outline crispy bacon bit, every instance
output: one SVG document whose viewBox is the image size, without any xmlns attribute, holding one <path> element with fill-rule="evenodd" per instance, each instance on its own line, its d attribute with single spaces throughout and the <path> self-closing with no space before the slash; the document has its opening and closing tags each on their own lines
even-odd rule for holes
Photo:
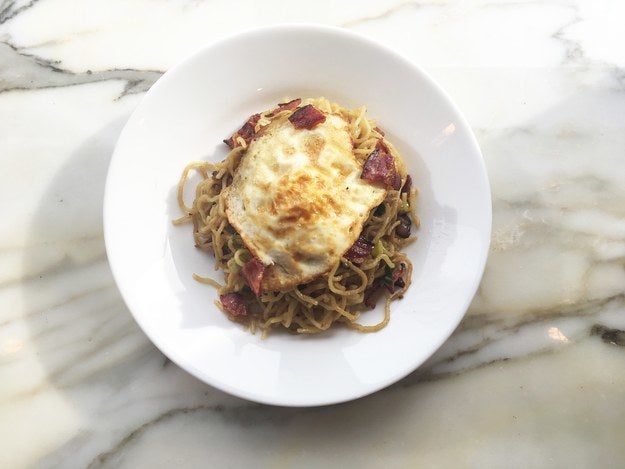
<svg viewBox="0 0 625 469">
<path fill-rule="evenodd" d="M 266 266 L 256 257 L 254 257 L 243 266 L 241 271 L 248 285 L 256 296 L 260 296 L 262 279 L 266 269 Z"/>
<path fill-rule="evenodd" d="M 360 264 L 364 262 L 369 259 L 374 246 L 374 245 L 365 239 L 364 237 L 360 236 L 349 249 L 344 255 L 345 258 L 355 264 Z"/>
<path fill-rule="evenodd" d="M 395 232 L 398 237 L 405 239 L 410 237 L 411 231 L 411 219 L 407 214 L 403 214 L 398 216 L 399 225 L 395 228 Z"/>
<path fill-rule="evenodd" d="M 243 316 L 247 316 L 249 312 L 247 302 L 241 294 L 237 293 L 229 293 L 224 295 L 220 295 L 220 301 L 225 311 L 231 315 L 235 317 Z"/>
<path fill-rule="evenodd" d="M 385 287 L 390 294 L 394 293 L 396 288 L 405 288 L 405 281 L 404 277 L 406 272 L 406 265 L 402 263 L 392 270 L 388 267 L 384 277 L 380 277 L 374 280 L 371 286 L 366 289 L 364 293 L 364 304 L 370 308 L 374 308 L 380 296 L 380 294 L 383 290 L 382 287 Z"/>
<path fill-rule="evenodd" d="M 385 132 L 380 128 L 376 126 L 375 128 L 374 126 L 374 130 L 378 132 L 381 136 L 385 136 Z"/>
<path fill-rule="evenodd" d="M 301 103 L 301 98 L 297 98 L 295 99 L 285 103 L 279 103 L 277 108 L 273 109 L 270 113 L 267 114 L 267 117 L 272 117 L 285 110 L 293 110 L 297 108 Z"/>
<path fill-rule="evenodd" d="M 313 106 L 309 104 L 296 110 L 288 119 L 293 124 L 296 129 L 313 129 L 317 125 L 324 122 L 326 118 L 324 114 Z"/>
<path fill-rule="evenodd" d="M 412 187 L 412 179 L 410 175 L 408 174 L 406 177 L 406 179 L 401 189 L 401 193 L 409 193 Z"/>
<path fill-rule="evenodd" d="M 388 188 L 399 190 L 401 186 L 401 177 L 397 171 L 395 165 L 394 158 L 390 151 L 382 139 L 379 139 L 374 150 L 369 156 L 365 162 L 361 176 L 361 179 L 374 183 L 382 183 Z"/>
<path fill-rule="evenodd" d="M 391 281 L 392 285 L 389 291 L 393 294 L 395 287 L 402 288 L 405 286 L 405 281 L 403 277 L 406 271 L 406 267 L 403 263 L 393 269 L 391 276 Z M 387 288 L 389 287 L 387 284 Z"/>
<path fill-rule="evenodd" d="M 258 122 L 260 118 L 260 114 L 255 114 L 250 117 L 242 127 L 230 137 L 222 141 L 232 149 L 239 144 L 237 141 L 238 137 L 242 137 L 248 146 L 255 134 L 255 127 Z"/>
</svg>

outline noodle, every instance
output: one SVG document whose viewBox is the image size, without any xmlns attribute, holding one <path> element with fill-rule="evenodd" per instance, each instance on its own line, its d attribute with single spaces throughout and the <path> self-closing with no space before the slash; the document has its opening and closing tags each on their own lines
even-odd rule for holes
<svg viewBox="0 0 625 469">
<path fill-rule="evenodd" d="M 376 246 L 373 258 L 357 266 L 344 257 L 327 272 L 308 283 L 284 292 L 265 292 L 257 297 L 248 290 L 245 281 L 239 273 L 243 265 L 253 257 L 234 228 L 228 221 L 223 191 L 232 183 L 235 172 L 247 147 L 245 140 L 239 136 L 236 140 L 236 145 L 221 163 L 193 162 L 184 167 L 178 186 L 177 194 L 178 204 L 185 215 L 175 220 L 174 225 L 192 221 L 196 247 L 212 253 L 216 260 L 215 269 L 224 271 L 225 285 L 195 274 L 194 279 L 216 287 L 220 295 L 238 291 L 253 305 L 252 312 L 246 317 L 227 315 L 233 320 L 244 323 L 254 333 L 258 327 L 264 334 L 272 327 L 281 327 L 300 333 L 312 334 L 324 331 L 337 322 L 362 332 L 375 332 L 386 326 L 390 319 L 390 303 L 401 297 L 410 285 L 412 265 L 400 249 L 415 238 L 402 239 L 395 234 L 400 214 L 407 213 L 416 228 L 420 223 L 414 211 L 416 192 L 414 188 L 407 192 L 389 189 L 383 202 L 371 212 L 363 227 L 362 235 Z M 338 114 L 346 120 L 354 146 L 353 153 L 362 166 L 383 136 L 373 121 L 366 119 L 366 107 L 349 110 L 322 98 L 304 100 L 302 104 L 311 104 L 325 112 Z M 403 286 L 385 298 L 384 317 L 378 324 L 368 326 L 357 322 L 363 310 L 367 309 L 365 302 L 369 290 L 374 290 L 388 280 L 389 272 L 398 265 L 406 271 Z M 192 206 L 188 208 L 183 199 L 183 192 L 191 172 L 196 172 L 203 178 L 197 185 Z M 271 116 L 269 110 L 261 114 L 254 131 L 293 111 L 284 110 Z M 399 155 L 389 142 L 384 140 L 394 155 Z M 221 303 L 215 302 L 222 309 Z"/>
</svg>

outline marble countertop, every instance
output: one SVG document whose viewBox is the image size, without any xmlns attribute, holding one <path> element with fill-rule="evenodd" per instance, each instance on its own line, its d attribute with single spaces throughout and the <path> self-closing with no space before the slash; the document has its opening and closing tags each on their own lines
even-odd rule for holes
<svg viewBox="0 0 625 469">
<path fill-rule="evenodd" d="M 354 467 L 622 467 L 625 462 L 625 126 L 625 5 L 617 0 L 470 1 L 282 2 L 170 0 L 5 0 L 0 3 L 0 163 L 0 467 L 318 467 L 325 465 Z M 164 358 L 136 325 L 121 298 L 108 267 L 102 233 L 102 199 L 107 166 L 119 132 L 144 93 L 165 70 L 200 47 L 242 28 L 293 21 L 319 22 L 355 30 L 396 49 L 423 67 L 445 88 L 466 115 L 481 144 L 492 187 L 494 224 L 490 256 L 480 289 L 464 321 L 444 346 L 421 368 L 391 388 L 350 403 L 320 408 L 298 409 L 263 406 L 231 397 L 198 381 Z"/>
</svg>

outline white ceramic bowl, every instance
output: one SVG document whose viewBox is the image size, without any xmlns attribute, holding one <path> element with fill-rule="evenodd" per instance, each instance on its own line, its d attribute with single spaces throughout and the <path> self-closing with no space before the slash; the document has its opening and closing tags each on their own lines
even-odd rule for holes
<svg viewBox="0 0 625 469">
<path fill-rule="evenodd" d="M 478 286 L 487 256 L 491 225 L 490 193 L 481 154 L 469 126 L 444 92 L 420 69 L 396 53 L 361 36 L 340 29 L 307 25 L 287 25 L 246 31 L 209 46 L 170 70 L 150 89 L 125 126 L 111 160 L 104 203 L 104 229 L 109 262 L 122 295 L 134 317 L 155 345 L 174 362 L 205 382 L 234 395 L 264 403 L 294 406 L 322 405 L 351 400 L 388 386 L 416 369 L 448 338 L 463 316 Z M 220 161 L 227 153 L 221 141 L 239 127 L 250 114 L 269 108 L 286 97 L 311 97 L 324 96 L 347 107 L 367 105 L 369 117 L 376 119 L 403 156 L 420 194 L 418 212 L 422 222 L 418 240 L 406 250 L 414 265 L 412 285 L 404 299 L 393 303 L 390 324 L 380 332 L 367 334 L 339 328 L 314 336 L 272 333 L 265 341 L 229 321 L 214 305 L 216 290 L 192 280 L 192 273 L 211 274 L 221 281 L 221 273 L 213 272 L 214 258 L 194 248 L 190 226 L 172 226 L 171 220 L 181 215 L 176 203 L 176 186 L 183 167 L 190 161 L 205 158 Z M 364 322 L 375 323 L 381 316 L 381 307 L 364 315 Z"/>
</svg>

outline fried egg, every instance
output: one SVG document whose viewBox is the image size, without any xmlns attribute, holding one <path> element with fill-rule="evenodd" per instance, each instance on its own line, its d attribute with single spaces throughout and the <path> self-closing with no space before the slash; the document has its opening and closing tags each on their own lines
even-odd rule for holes
<svg viewBox="0 0 625 469">
<path fill-rule="evenodd" d="M 284 291 L 307 282 L 330 270 L 357 239 L 371 210 L 382 202 L 386 194 L 386 189 L 361 180 L 362 166 L 355 157 L 347 122 L 340 115 L 326 114 L 326 120 L 311 129 L 296 129 L 286 117 L 273 120 L 250 144 L 235 173 L 233 181 L 225 196 L 226 212 L 229 221 L 235 228 L 250 251 L 267 266 L 261 286 L 262 291 Z"/>
</svg>

